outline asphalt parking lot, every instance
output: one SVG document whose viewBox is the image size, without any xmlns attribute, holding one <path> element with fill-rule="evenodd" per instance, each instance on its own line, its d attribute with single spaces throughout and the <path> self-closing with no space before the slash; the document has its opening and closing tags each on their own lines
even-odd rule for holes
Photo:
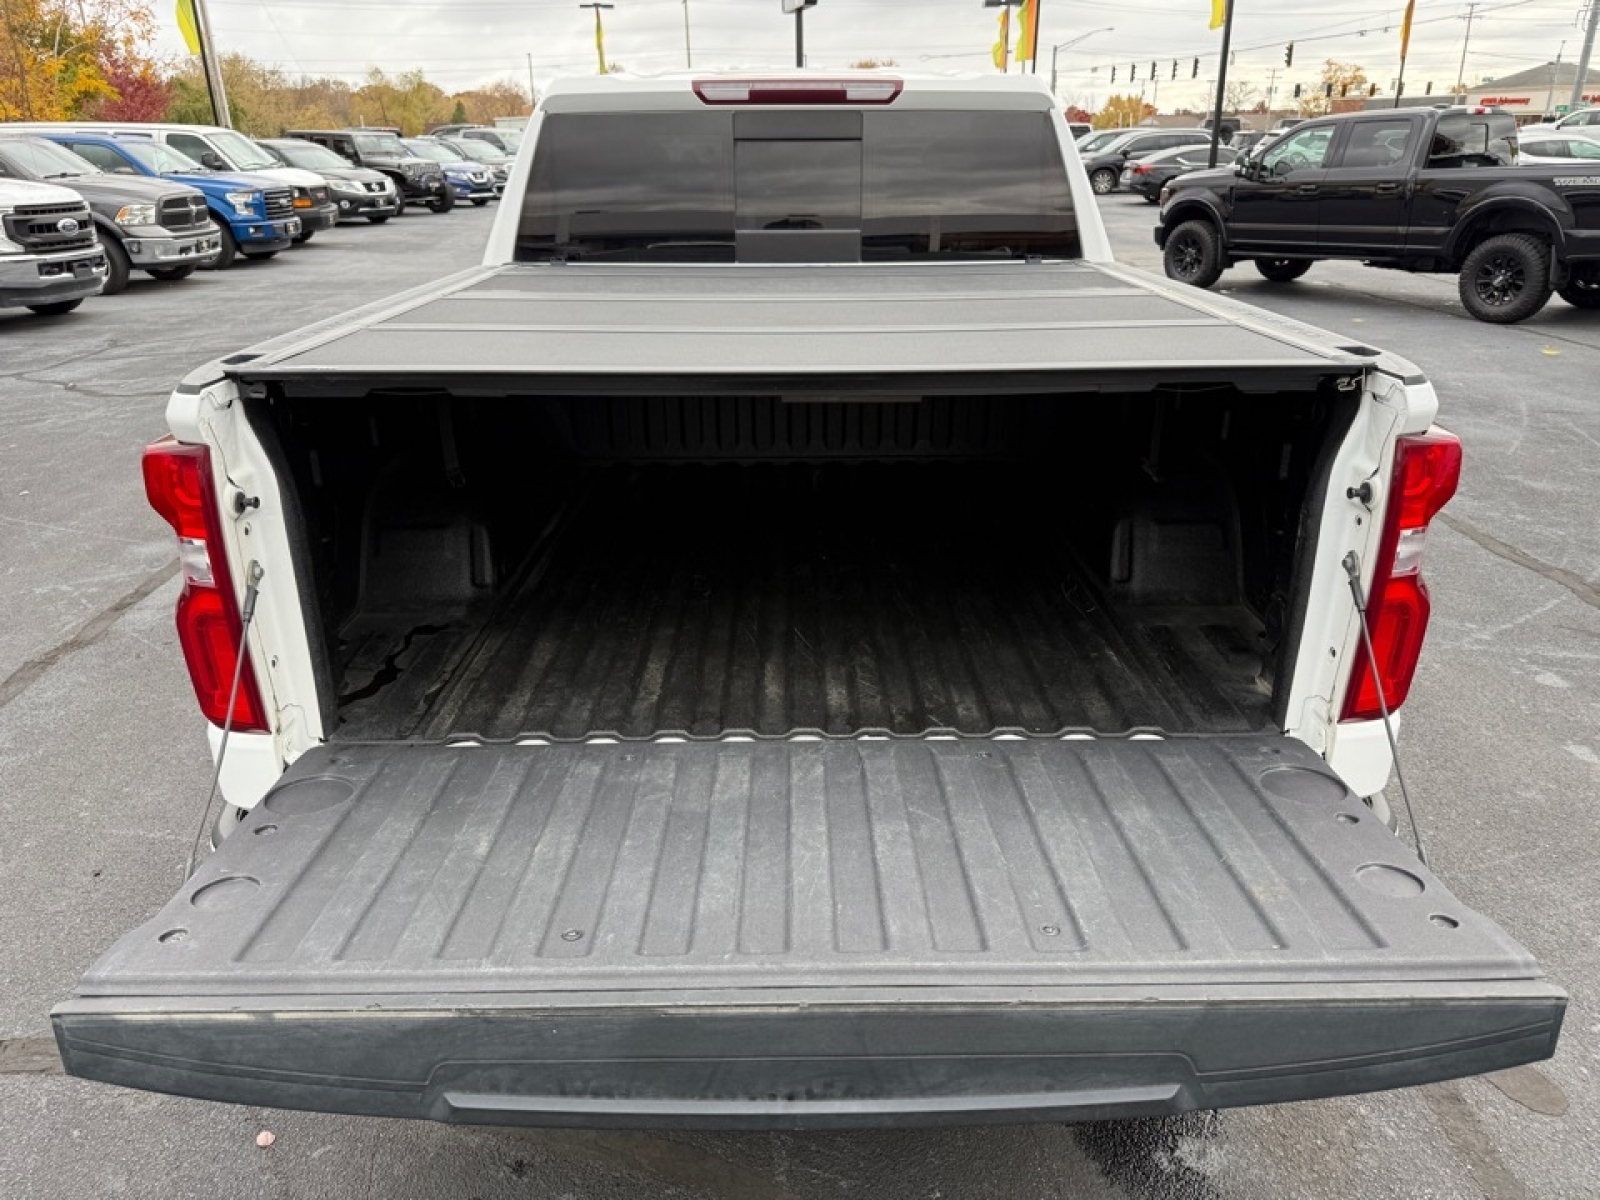
<svg viewBox="0 0 1600 1200">
<path fill-rule="evenodd" d="M 1241 299 L 1390 348 L 1418 362 L 1440 389 L 1443 422 L 1463 437 L 1467 458 L 1462 490 L 1432 534 L 1427 565 L 1435 622 L 1407 714 L 1402 751 L 1436 869 L 1466 902 L 1498 919 L 1573 997 L 1559 1055 L 1540 1067 L 1398 1093 L 1124 1124 L 817 1135 L 612 1134 L 471 1129 L 224 1107 L 68 1080 L 55 1064 L 47 1014 L 96 954 L 175 891 L 210 776 L 204 740 L 171 625 L 176 570 L 170 530 L 144 505 L 138 450 L 164 431 L 162 411 L 171 384 L 202 361 L 474 263 L 496 210 L 463 208 L 443 217 L 414 211 L 384 227 L 342 227 L 276 259 L 167 285 L 136 276 L 128 292 L 54 321 L 0 312 L 0 812 L 0 1197 L 546 1197 L 553 1198 L 1068 1197 L 1270 1198 L 1291 1197 L 1594 1197 L 1600 1152 L 1600 838 L 1600 519 L 1600 316 L 1559 302 L 1523 326 L 1496 329 L 1464 317 L 1451 280 L 1321 264 L 1296 285 L 1273 285 L 1238 267 L 1220 285 Z M 1153 207 L 1119 193 L 1099 201 L 1122 260 L 1157 271 Z"/>
</svg>

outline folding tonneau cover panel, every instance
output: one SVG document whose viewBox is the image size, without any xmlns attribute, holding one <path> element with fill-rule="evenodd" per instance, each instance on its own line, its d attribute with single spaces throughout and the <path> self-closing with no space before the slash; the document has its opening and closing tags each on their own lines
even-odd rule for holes
<svg viewBox="0 0 1600 1200">
<path fill-rule="evenodd" d="M 1540 1059 L 1552 1052 L 1565 1001 L 1517 944 L 1450 894 L 1300 742 L 1264 735 L 1176 740 L 971 739 L 339 746 L 309 752 L 162 912 L 109 950 L 54 1016 L 64 1060 L 72 1073 L 138 1087 L 255 1104 L 468 1121 L 756 1127 L 1095 1117 L 1299 1098 L 1422 1082 Z"/>
<path fill-rule="evenodd" d="M 1378 359 L 1370 347 L 1337 345 L 1328 334 L 1130 269 L 1082 262 L 1004 262 L 903 266 L 633 266 L 522 264 L 464 274 L 236 356 L 228 369 L 244 383 L 272 383 L 294 394 L 350 394 L 351 388 L 533 391 L 716 389 L 719 380 L 913 380 L 926 390 L 1031 388 L 1132 390 L 1167 383 L 1227 382 L 1244 390 L 1275 391 L 1359 375 Z"/>
</svg>

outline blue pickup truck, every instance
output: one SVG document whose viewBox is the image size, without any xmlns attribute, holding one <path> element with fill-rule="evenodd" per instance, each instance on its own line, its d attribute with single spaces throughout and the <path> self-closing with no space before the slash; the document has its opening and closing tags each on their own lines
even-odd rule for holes
<svg viewBox="0 0 1600 1200">
<path fill-rule="evenodd" d="M 301 219 L 295 215 L 292 189 L 274 178 L 254 174 L 210 171 L 179 151 L 160 143 L 62 131 L 43 131 L 41 135 L 62 145 L 106 171 L 116 174 L 132 174 L 167 178 L 194 187 L 204 194 L 222 246 L 213 266 L 219 270 L 232 265 L 239 255 L 264 259 L 291 247 L 301 232 Z"/>
</svg>

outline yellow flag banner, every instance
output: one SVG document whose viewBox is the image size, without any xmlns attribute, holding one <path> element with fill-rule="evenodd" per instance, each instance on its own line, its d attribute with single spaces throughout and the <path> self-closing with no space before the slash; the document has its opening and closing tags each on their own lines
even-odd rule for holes
<svg viewBox="0 0 1600 1200">
<path fill-rule="evenodd" d="M 1209 28 L 1214 30 L 1222 27 L 1225 23 L 1226 5 L 1226 0 L 1211 0 L 1211 18 Z"/>
<path fill-rule="evenodd" d="M 996 68 L 1002 71 L 1007 71 L 1009 59 L 1009 40 L 1010 36 L 1009 23 L 1009 7 L 1001 7 L 998 19 L 1000 35 L 993 49 L 993 60 Z"/>
<path fill-rule="evenodd" d="M 1400 57 L 1403 62 L 1408 57 L 1409 42 L 1415 5 L 1415 0 L 1408 0 L 1401 32 L 1402 45 L 1401 46 Z"/>
<path fill-rule="evenodd" d="M 1018 41 L 1014 56 L 1018 62 L 1033 61 L 1036 53 L 1038 18 L 1038 10 L 1035 0 L 1024 0 L 1019 10 L 1020 29 Z"/>
<path fill-rule="evenodd" d="M 177 24 L 190 54 L 197 55 L 202 51 L 194 9 L 194 0 L 177 0 L 176 9 Z"/>
</svg>

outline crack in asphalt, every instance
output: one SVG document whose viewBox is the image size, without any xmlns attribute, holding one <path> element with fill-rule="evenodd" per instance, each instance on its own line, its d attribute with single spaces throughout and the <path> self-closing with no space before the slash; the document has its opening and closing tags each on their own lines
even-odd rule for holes
<svg viewBox="0 0 1600 1200">
<path fill-rule="evenodd" d="M 1564 588 L 1583 603 L 1600 610 L 1600 587 L 1572 571 L 1549 564 L 1492 535 L 1466 520 L 1446 513 L 1439 513 L 1437 519 L 1450 528 L 1499 558 L 1530 571 Z"/>
<path fill-rule="evenodd" d="M 0 710 L 2 710 L 57 664 L 74 654 L 99 642 L 126 611 L 147 597 L 179 572 L 179 563 L 174 560 L 145 577 L 138 585 L 103 609 L 67 638 L 50 649 L 25 662 L 0 682 Z"/>
</svg>

